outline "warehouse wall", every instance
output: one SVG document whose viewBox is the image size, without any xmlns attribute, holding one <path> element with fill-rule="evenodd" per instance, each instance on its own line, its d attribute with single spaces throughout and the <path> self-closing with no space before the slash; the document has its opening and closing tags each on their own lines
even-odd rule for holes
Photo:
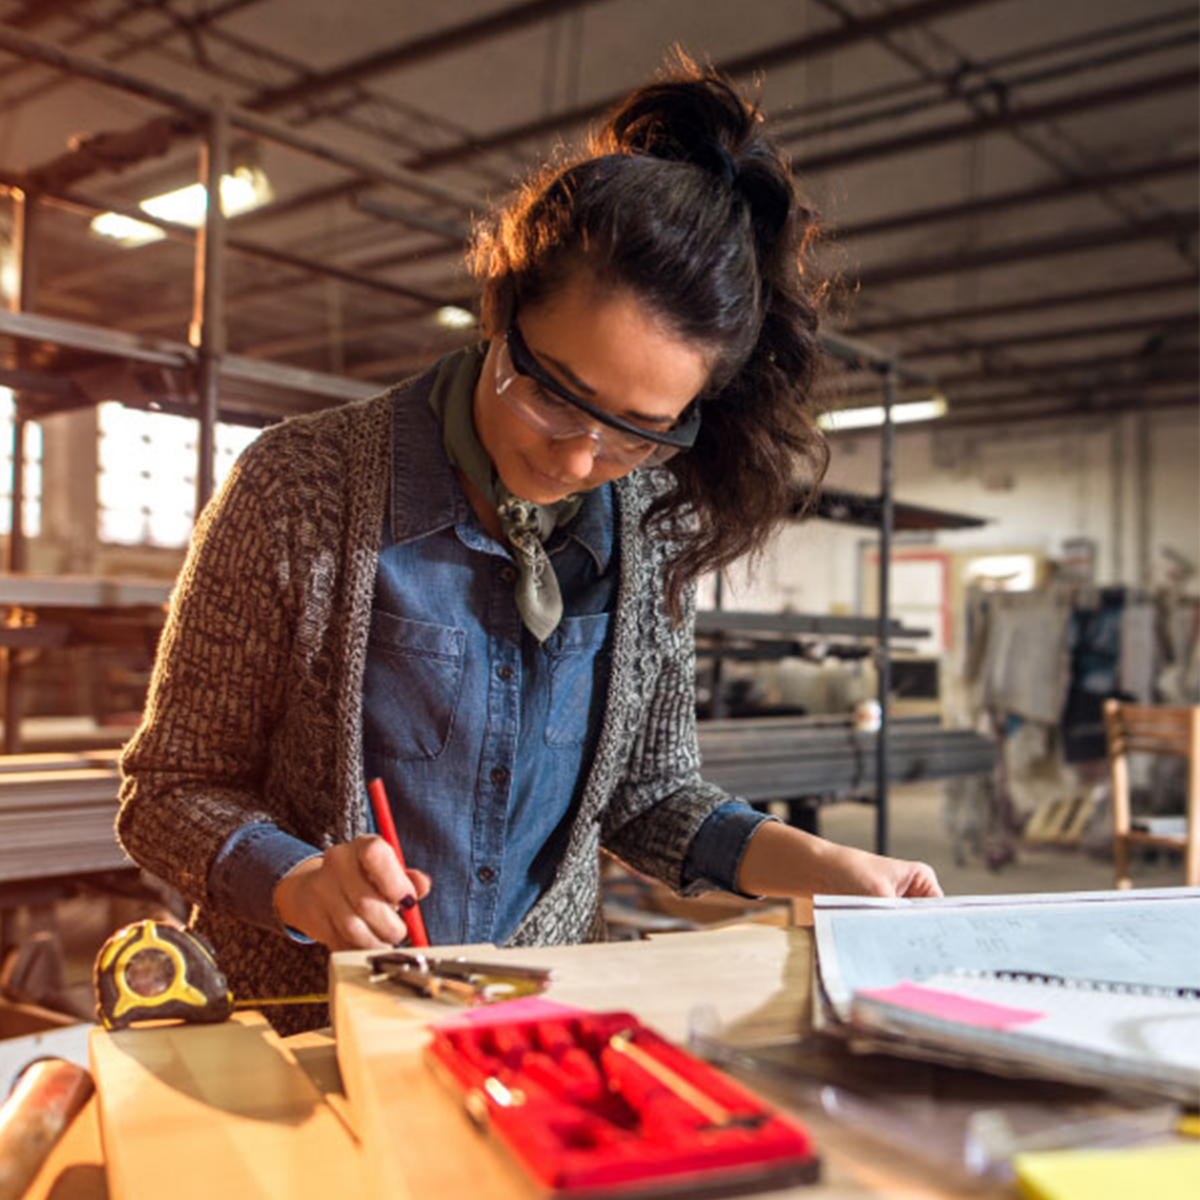
<svg viewBox="0 0 1200 1200">
<path fill-rule="evenodd" d="M 935 545 L 952 552 L 1029 551 L 1054 559 L 1067 539 L 1085 537 L 1096 542 L 1098 582 L 1140 583 L 1146 557 L 1153 575 L 1161 569 L 1161 548 L 1167 546 L 1200 568 L 1200 428 L 1193 410 L 1166 410 L 1143 416 L 1125 416 L 1089 425 L 1044 423 L 954 431 L 932 425 L 898 431 L 895 493 L 900 500 L 989 518 L 989 524 L 978 530 L 938 533 Z M 726 607 L 854 612 L 858 603 L 861 545 L 871 536 L 868 530 L 808 521 L 784 530 L 753 577 L 740 570 L 729 573 Z M 877 432 L 835 438 L 829 483 L 876 494 L 879 481 L 879 436 Z M 1139 466 L 1139 439 L 1144 437 L 1148 453 L 1144 466 Z M 1198 590 L 1195 577 L 1187 590 Z"/>
<path fill-rule="evenodd" d="M 1020 428 L 995 427 L 954 432 L 932 425 L 898 431 L 896 493 L 900 500 L 989 518 L 983 529 L 937 534 L 936 545 L 954 553 L 1021 550 L 1055 558 L 1068 538 L 1087 537 L 1096 543 L 1099 582 L 1141 583 L 1142 543 L 1147 544 L 1153 569 L 1160 547 L 1167 546 L 1200 566 L 1200 426 L 1191 410 L 1166 410 L 1143 417 L 1129 415 L 1088 426 L 1033 424 Z M 182 556 L 177 551 L 99 546 L 95 539 L 95 419 L 91 410 L 46 421 L 44 535 L 31 546 L 31 570 L 172 576 Z M 861 547 L 873 539 L 869 530 L 817 521 L 791 525 L 778 536 L 754 575 L 740 569 L 729 572 L 726 607 L 813 612 L 855 612 L 859 601 Z M 869 492 L 878 490 L 879 435 L 872 432 L 835 438 L 829 483 Z M 1147 468 L 1139 467 L 1139 443 L 1145 439 Z M 702 594 L 702 604 L 712 598 L 710 586 Z"/>
</svg>

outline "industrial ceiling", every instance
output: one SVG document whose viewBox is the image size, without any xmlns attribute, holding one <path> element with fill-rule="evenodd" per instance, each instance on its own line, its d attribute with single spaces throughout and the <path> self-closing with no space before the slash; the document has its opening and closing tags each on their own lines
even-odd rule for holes
<svg viewBox="0 0 1200 1200">
<path fill-rule="evenodd" d="M 948 425 L 1081 417 L 1197 403 L 1199 18 L 1196 4 L 1162 0 L 656 0 L 419 0 L 335 5 L 311 0 L 0 0 L 0 183 L 8 189 L 0 238 L 15 244 L 26 219 L 22 293 L 26 324 L 0 328 L 1 382 L 22 384 L 44 412 L 111 394 L 144 403 L 185 355 L 193 312 L 194 235 L 177 229 L 155 243 L 127 249 L 96 236 L 88 224 L 101 211 L 136 212 L 139 201 L 196 180 L 210 111 L 224 114 L 230 162 L 262 169 L 274 200 L 227 222 L 219 285 L 219 351 L 237 365 L 220 400 L 264 419 L 401 378 L 474 334 L 438 324 L 439 307 L 472 303 L 461 245 L 473 215 L 561 143 L 580 138 L 627 89 L 649 78 L 674 44 L 736 75 L 760 100 L 825 228 L 821 266 L 839 281 L 826 327 L 934 379 L 949 403 Z M 831 405 L 869 404 L 879 391 L 873 374 L 840 370 L 825 387 Z M 353 382 L 347 393 L 327 382 L 305 390 L 306 372 Z"/>
</svg>

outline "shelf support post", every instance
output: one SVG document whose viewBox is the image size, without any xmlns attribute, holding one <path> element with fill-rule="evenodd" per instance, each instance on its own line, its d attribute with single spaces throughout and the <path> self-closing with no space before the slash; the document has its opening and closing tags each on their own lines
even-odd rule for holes
<svg viewBox="0 0 1200 1200">
<path fill-rule="evenodd" d="M 224 291 L 224 256 L 226 236 L 226 223 L 220 199 L 221 181 L 227 172 L 228 154 L 228 119 L 223 105 L 216 101 L 213 106 L 201 154 L 201 178 L 208 196 L 206 218 L 197 238 L 194 277 L 193 318 L 188 339 L 197 352 L 196 380 L 199 426 L 196 490 L 196 519 L 212 494 L 214 483 L 215 442 L 219 397 L 221 366 L 226 347 Z"/>
<path fill-rule="evenodd" d="M 888 854 L 888 805 L 889 793 L 888 748 L 890 673 L 889 619 L 890 615 L 890 563 L 894 516 L 895 431 L 893 411 L 896 395 L 897 374 L 894 364 L 888 363 L 883 375 L 883 414 L 881 455 L 878 606 L 879 622 L 877 653 L 877 691 L 880 715 L 876 746 L 876 826 L 875 847 L 877 854 Z"/>
<path fill-rule="evenodd" d="M 28 557 L 24 525 L 26 435 L 27 429 L 26 407 L 20 392 L 14 392 L 11 450 L 11 519 L 5 558 L 5 570 L 11 574 L 26 570 Z M 16 285 L 10 304 L 11 311 L 31 312 L 35 304 L 36 278 L 32 248 L 37 209 L 35 197 L 23 189 L 14 189 L 10 192 L 13 209 L 12 253 L 17 275 Z M 3 748 L 4 754 L 18 754 L 21 749 L 20 727 L 23 705 L 23 692 L 19 651 L 15 646 L 4 649 L 4 727 Z M 21 361 L 28 352 L 23 346 L 18 352 Z"/>
</svg>

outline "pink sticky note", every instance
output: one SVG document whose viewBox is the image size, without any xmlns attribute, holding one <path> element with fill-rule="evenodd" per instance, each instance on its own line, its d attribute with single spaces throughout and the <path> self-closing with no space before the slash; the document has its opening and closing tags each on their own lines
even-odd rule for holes
<svg viewBox="0 0 1200 1200">
<path fill-rule="evenodd" d="M 962 1024 L 1002 1030 L 1043 1018 L 1044 1013 L 997 1004 L 915 984 L 906 981 L 891 987 L 861 991 L 856 994 L 900 1007 L 915 1012 Z"/>
<path fill-rule="evenodd" d="M 493 1024 L 526 1021 L 559 1019 L 576 1015 L 586 1011 L 579 1008 L 550 1001 L 538 996 L 529 996 L 521 998 L 475 1007 L 431 1023 L 431 1027 L 438 1029 L 448 1029 L 466 1025 L 477 1027 Z"/>
</svg>

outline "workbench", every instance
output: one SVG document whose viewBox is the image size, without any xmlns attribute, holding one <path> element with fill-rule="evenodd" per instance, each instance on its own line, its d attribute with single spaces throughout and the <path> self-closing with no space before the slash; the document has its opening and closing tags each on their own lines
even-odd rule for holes
<svg viewBox="0 0 1200 1200">
<path fill-rule="evenodd" d="M 812 938 L 809 929 L 741 925 L 719 930 L 658 936 L 646 941 L 541 949 L 500 950 L 472 946 L 471 956 L 502 955 L 519 962 L 549 967 L 554 974 L 548 1000 L 589 1008 L 631 1010 L 670 1039 L 685 1041 L 689 1022 L 704 1005 L 730 1041 L 746 1047 L 793 1040 L 809 1029 Z M 397 994 L 383 1000 L 395 1006 L 397 1033 L 383 1051 L 392 1056 L 385 1109 L 374 1112 L 374 1120 L 408 1131 L 415 1152 L 401 1158 L 407 1186 L 365 1189 L 367 1195 L 436 1196 L 438 1200 L 496 1200 L 522 1194 L 512 1175 L 421 1062 L 419 1029 L 426 1016 L 446 1016 L 447 1006 L 428 1001 L 401 1000 Z M 806 1108 L 799 1113 L 815 1136 L 824 1166 L 818 1184 L 758 1194 L 765 1200 L 867 1200 L 949 1200 L 960 1197 L 1013 1197 L 1016 1191 L 1008 1186 L 972 1184 L 915 1159 L 904 1159 L 890 1148 Z M 67 1132 L 38 1177 L 26 1200 L 104 1200 L 108 1195 L 95 1098 Z M 294 1037 L 283 1042 L 336 1113 L 348 1115 L 336 1068 L 334 1039 L 327 1033 Z M 227 1194 L 241 1200 L 277 1194 L 277 1181 L 256 1192 L 256 1183 L 269 1180 L 275 1165 L 267 1155 L 254 1163 L 258 1178 Z M 337 955 L 335 972 L 345 983 L 365 974 L 365 954 Z M 363 1147 L 340 1133 L 346 1179 L 363 1170 Z M 193 1027 L 179 1032 L 233 1041 L 246 1027 L 232 1023 L 215 1027 Z M 225 1098 L 226 1114 L 247 1112 L 248 1097 Z M 198 1146 L 198 1170 L 211 1179 Z M 166 1192 L 179 1197 L 179 1186 L 164 1180 Z M 195 1105 L 198 1092 L 189 1082 L 187 1101 Z M 431 1173 L 438 1175 L 438 1191 L 428 1191 Z M 162 1074 L 170 1073 L 169 1055 L 162 1055 Z M 187 1165 L 179 1161 L 177 1179 L 188 1175 Z M 896 1071 L 920 1070 L 897 1061 Z M 348 1116 L 356 1119 L 352 1093 Z"/>
</svg>

